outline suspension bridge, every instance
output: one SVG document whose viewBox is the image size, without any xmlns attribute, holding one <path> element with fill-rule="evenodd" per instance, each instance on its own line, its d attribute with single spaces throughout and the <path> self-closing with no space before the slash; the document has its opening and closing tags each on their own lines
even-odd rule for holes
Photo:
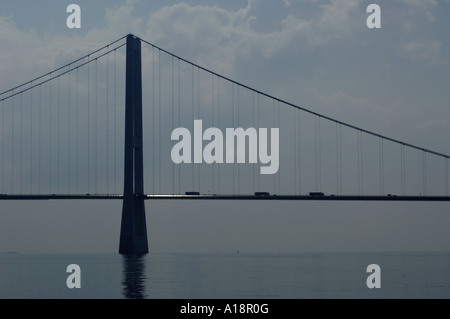
<svg viewBox="0 0 450 319">
<path fill-rule="evenodd" d="M 268 94 L 205 68 L 130 34 L 63 66 L 0 94 L 0 200 L 118 199 L 123 201 L 122 220 L 119 253 L 148 253 L 144 200 L 270 200 L 387 201 L 449 201 L 448 155 L 393 138 L 335 119 Z M 273 174 L 260 174 L 260 164 L 240 159 L 236 149 L 230 161 L 199 161 L 175 164 L 171 157 L 171 150 L 176 142 L 170 138 L 174 128 L 185 128 L 193 132 L 196 120 L 202 120 L 204 127 L 227 128 L 279 128 L 279 169 Z M 251 136 L 245 136 L 242 144 L 250 146 Z M 210 153 L 216 155 L 224 151 L 216 146 Z M 246 151 L 243 157 L 250 158 L 250 151 Z"/>
</svg>

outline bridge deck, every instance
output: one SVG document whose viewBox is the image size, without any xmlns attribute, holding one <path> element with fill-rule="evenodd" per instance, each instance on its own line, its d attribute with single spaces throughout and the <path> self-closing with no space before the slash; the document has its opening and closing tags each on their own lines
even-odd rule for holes
<svg viewBox="0 0 450 319">
<path fill-rule="evenodd" d="M 173 194 L 161 195 L 143 195 L 141 199 L 148 200 L 293 200 L 316 201 L 432 201 L 436 202 L 441 201 L 450 201 L 450 196 L 402 196 L 390 195 L 382 196 L 364 195 L 360 196 L 356 195 L 322 195 L 318 196 L 304 195 L 209 195 L 205 194 L 195 195 L 171 195 Z M 98 200 L 105 199 L 123 199 L 123 195 L 119 194 L 62 194 L 40 195 L 16 195 L 0 194 L 0 200 L 79 200 L 94 199 Z"/>
</svg>

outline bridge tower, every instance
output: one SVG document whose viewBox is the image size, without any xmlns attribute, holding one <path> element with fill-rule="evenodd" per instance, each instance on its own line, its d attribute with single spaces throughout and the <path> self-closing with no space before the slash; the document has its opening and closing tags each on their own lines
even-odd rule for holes
<svg viewBox="0 0 450 319">
<path fill-rule="evenodd" d="M 148 253 L 148 244 L 145 212 L 143 182 L 143 162 L 142 119 L 142 82 L 141 59 L 141 42 L 139 38 L 129 34 L 126 41 L 126 85 L 125 108 L 125 144 L 124 167 L 124 191 L 119 252 L 121 254 L 143 254 Z"/>
</svg>

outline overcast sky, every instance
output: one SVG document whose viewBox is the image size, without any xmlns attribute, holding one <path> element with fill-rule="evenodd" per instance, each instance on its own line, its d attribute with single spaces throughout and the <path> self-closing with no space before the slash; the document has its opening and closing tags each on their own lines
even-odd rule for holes
<svg viewBox="0 0 450 319">
<path fill-rule="evenodd" d="M 450 48 L 449 27 L 450 1 L 421 0 L 371 1 L 266 0 L 232 1 L 77 1 L 81 8 L 81 29 L 67 29 L 66 24 L 66 8 L 70 1 L 14 1 L 4 0 L 0 10 L 0 92 L 4 91 L 58 67 L 130 33 L 134 34 L 179 56 L 259 90 L 345 122 L 445 154 L 450 154 L 450 94 L 448 88 L 450 81 Z M 150 251 L 351 251 L 396 250 L 442 251 L 450 249 L 450 207 L 448 203 L 292 202 L 196 202 L 146 201 L 149 242 Z M 24 202 L 2 201 L 0 205 L 0 251 L 38 252 L 114 252 L 118 251 L 121 209 L 120 201 L 58 201 Z M 381 29 L 368 29 L 366 25 L 366 8 L 372 2 L 381 6 Z"/>
</svg>

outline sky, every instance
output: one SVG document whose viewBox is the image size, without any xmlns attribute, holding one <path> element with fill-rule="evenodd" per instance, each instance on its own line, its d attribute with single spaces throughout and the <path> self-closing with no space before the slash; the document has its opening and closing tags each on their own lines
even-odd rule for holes
<svg viewBox="0 0 450 319">
<path fill-rule="evenodd" d="M 450 1 L 422 0 L 370 1 L 266 0 L 228 1 L 76 1 L 81 9 L 81 29 L 69 29 L 66 25 L 68 1 L 14 1 L 4 0 L 0 10 L 0 88 L 2 92 L 52 70 L 130 33 L 188 60 L 266 93 L 344 122 L 441 153 L 450 154 L 450 97 L 448 87 L 450 80 L 450 40 L 448 36 Z M 149 248 L 153 252 L 313 251 L 448 251 L 450 247 L 450 219 L 448 203 L 386 202 L 348 202 L 208 201 L 202 202 L 146 201 Z M 120 201 L 87 201 L 0 201 L 0 251 L 15 251 L 27 253 L 118 252 L 121 206 Z M 379 4 L 381 9 L 381 29 L 368 29 L 366 7 L 372 3 Z"/>
</svg>

